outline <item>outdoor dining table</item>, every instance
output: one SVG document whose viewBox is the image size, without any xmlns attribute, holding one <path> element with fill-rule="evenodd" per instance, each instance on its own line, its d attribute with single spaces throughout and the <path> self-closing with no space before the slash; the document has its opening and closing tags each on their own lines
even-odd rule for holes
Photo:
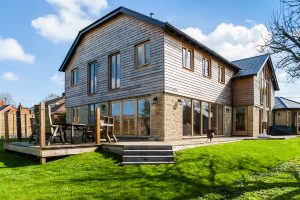
<svg viewBox="0 0 300 200">
<path fill-rule="evenodd" d="M 89 126 L 87 124 L 71 123 L 67 123 L 65 127 L 65 130 L 71 130 L 71 144 L 74 144 L 74 139 L 75 129 L 78 130 L 82 130 L 82 131 Z"/>
</svg>

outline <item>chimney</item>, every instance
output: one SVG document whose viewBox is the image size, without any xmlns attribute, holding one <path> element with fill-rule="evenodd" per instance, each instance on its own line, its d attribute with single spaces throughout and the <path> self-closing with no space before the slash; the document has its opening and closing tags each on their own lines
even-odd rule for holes
<svg viewBox="0 0 300 200">
<path fill-rule="evenodd" d="M 152 11 L 150 14 L 151 19 L 152 17 L 153 19 L 154 14 Z"/>
<path fill-rule="evenodd" d="M 3 99 L 5 100 L 0 100 L 0 106 L 6 105 L 6 98 Z"/>
</svg>

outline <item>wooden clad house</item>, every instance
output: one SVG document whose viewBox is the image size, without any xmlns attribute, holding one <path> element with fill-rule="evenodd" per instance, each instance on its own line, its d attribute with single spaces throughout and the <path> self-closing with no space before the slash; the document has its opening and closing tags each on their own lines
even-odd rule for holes
<svg viewBox="0 0 300 200">
<path fill-rule="evenodd" d="M 217 135 L 259 135 L 259 113 L 261 109 L 260 97 L 261 89 L 261 83 L 268 88 L 269 102 L 269 111 L 271 111 L 274 100 L 274 90 L 279 90 L 271 60 L 268 55 L 263 55 L 264 62 L 255 62 L 246 66 L 241 61 L 231 62 L 181 31 L 167 22 L 163 22 L 122 7 L 120 7 L 80 31 L 58 71 L 65 72 L 65 86 L 67 117 L 67 122 L 94 123 L 95 107 L 100 107 L 102 114 L 113 116 L 115 120 L 114 130 L 116 135 L 130 137 L 153 137 L 158 140 L 177 140 L 196 137 L 203 135 L 207 129 L 215 129 Z M 248 68 L 255 68 L 255 72 L 244 75 Z M 237 127 L 236 123 L 245 124 Z M 245 95 L 250 98 L 244 99 Z"/>
</svg>

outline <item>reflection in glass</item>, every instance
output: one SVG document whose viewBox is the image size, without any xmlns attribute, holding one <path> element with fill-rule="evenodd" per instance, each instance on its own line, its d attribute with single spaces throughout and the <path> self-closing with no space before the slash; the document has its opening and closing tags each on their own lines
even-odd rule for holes
<svg viewBox="0 0 300 200">
<path fill-rule="evenodd" d="M 240 108 L 236 108 L 236 131 L 246 131 L 246 108 L 242 107 Z"/>
<path fill-rule="evenodd" d="M 150 64 L 150 43 L 146 43 L 148 44 L 145 44 L 145 64 Z"/>
<path fill-rule="evenodd" d="M 121 134 L 120 131 L 120 118 L 121 110 L 120 112 L 121 107 L 121 103 L 119 102 L 112 102 L 111 105 L 111 116 L 115 117 L 114 118 L 114 132 L 116 135 L 120 135 Z"/>
<path fill-rule="evenodd" d="M 198 136 L 200 135 L 200 119 L 201 121 L 200 116 L 201 107 L 200 105 L 200 101 L 196 100 L 193 101 L 193 105 L 194 113 L 193 111 L 194 116 L 193 129 L 193 135 Z"/>
<path fill-rule="evenodd" d="M 205 134 L 206 134 L 206 132 L 209 128 L 209 103 L 206 102 L 202 102 L 202 133 Z"/>
<path fill-rule="evenodd" d="M 138 135 L 150 135 L 150 99 L 148 98 L 146 99 L 139 99 L 138 102 Z"/>
<path fill-rule="evenodd" d="M 133 100 L 123 101 L 123 131 L 124 135 L 134 135 L 135 133 L 135 105 Z"/>
<path fill-rule="evenodd" d="M 191 99 L 183 99 L 182 103 L 183 115 L 183 136 L 191 136 Z"/>
</svg>

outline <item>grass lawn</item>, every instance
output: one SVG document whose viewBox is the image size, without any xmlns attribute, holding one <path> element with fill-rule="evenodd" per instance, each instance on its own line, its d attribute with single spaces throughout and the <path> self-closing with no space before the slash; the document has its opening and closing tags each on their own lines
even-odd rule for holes
<svg viewBox="0 0 300 200">
<path fill-rule="evenodd" d="M 271 140 L 245 141 L 188 149 L 177 152 L 176 157 L 176 164 L 172 165 L 146 166 L 119 166 L 120 158 L 107 153 L 99 152 L 87 153 L 53 161 L 43 165 L 11 153 L 5 153 L 0 142 L 0 199 L 122 199 L 279 199 L 300 199 L 300 138 L 286 140 Z"/>
</svg>

